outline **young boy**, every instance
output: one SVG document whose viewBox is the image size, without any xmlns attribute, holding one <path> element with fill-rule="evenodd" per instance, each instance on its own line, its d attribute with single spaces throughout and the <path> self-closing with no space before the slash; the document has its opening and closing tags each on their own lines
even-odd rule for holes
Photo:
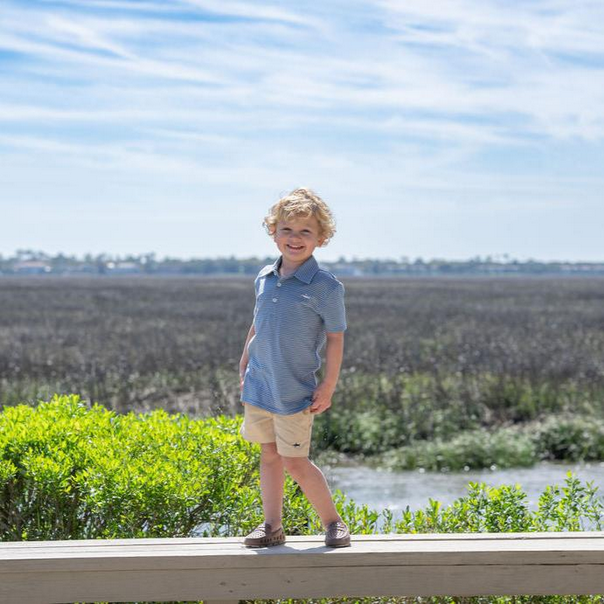
<svg viewBox="0 0 604 604">
<path fill-rule="evenodd" d="M 282 254 L 274 264 L 265 266 L 254 281 L 256 297 L 253 322 L 248 334 L 239 366 L 241 379 L 241 401 L 245 407 L 241 434 L 246 440 L 261 443 L 260 479 L 264 516 L 264 521 L 245 538 L 244 544 L 249 547 L 280 545 L 285 542 L 282 520 L 284 469 L 292 476 L 316 510 L 326 531 L 325 542 L 328 547 L 350 546 L 350 532 L 336 510 L 323 472 L 308 459 L 314 415 L 328 410 L 336 386 L 342 360 L 346 325 L 343 284 L 330 272 L 320 269 L 313 255 L 314 248 L 323 246 L 336 232 L 332 212 L 322 199 L 308 189 L 299 188 L 278 201 L 264 220 L 264 226 Z M 321 365 L 320 352 L 326 342 L 326 364 L 324 380 L 317 386 L 316 373 Z"/>
</svg>

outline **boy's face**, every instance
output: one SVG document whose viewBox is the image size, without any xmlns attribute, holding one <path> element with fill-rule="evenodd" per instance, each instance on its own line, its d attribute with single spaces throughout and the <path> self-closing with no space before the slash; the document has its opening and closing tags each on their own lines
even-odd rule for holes
<svg viewBox="0 0 604 604">
<path fill-rule="evenodd" d="M 302 264 L 312 255 L 315 248 L 324 242 L 324 238 L 320 236 L 320 229 L 318 221 L 314 215 L 307 218 L 298 217 L 285 221 L 278 221 L 274 235 L 274 239 L 279 249 L 285 260 L 295 264 Z"/>
</svg>

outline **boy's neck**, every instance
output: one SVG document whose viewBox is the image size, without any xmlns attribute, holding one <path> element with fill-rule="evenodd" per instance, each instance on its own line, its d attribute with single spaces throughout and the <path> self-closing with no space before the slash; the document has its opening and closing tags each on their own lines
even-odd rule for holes
<svg viewBox="0 0 604 604">
<path fill-rule="evenodd" d="M 284 259 L 281 255 L 281 260 L 278 272 L 281 277 L 287 277 L 296 272 L 296 271 L 307 259 L 294 265 L 292 264 L 284 264 Z"/>
</svg>

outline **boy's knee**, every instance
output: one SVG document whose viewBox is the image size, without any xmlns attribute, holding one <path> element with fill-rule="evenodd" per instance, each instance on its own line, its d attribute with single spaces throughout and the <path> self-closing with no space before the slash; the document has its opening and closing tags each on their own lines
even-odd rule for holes
<svg viewBox="0 0 604 604">
<path fill-rule="evenodd" d="M 308 467 L 309 463 L 308 457 L 289 457 L 283 456 L 282 458 L 285 469 L 291 474 L 294 475 L 304 471 Z"/>
</svg>

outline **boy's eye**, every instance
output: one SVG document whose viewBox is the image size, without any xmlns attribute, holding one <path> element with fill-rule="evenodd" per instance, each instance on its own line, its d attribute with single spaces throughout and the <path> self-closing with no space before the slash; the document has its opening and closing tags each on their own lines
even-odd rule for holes
<svg viewBox="0 0 604 604">
<path fill-rule="evenodd" d="M 282 227 L 281 230 L 281 232 L 288 232 L 292 230 L 291 228 L 287 227 Z M 305 234 L 309 234 L 312 232 L 308 229 L 304 229 L 300 232 L 302 233 Z"/>
</svg>

